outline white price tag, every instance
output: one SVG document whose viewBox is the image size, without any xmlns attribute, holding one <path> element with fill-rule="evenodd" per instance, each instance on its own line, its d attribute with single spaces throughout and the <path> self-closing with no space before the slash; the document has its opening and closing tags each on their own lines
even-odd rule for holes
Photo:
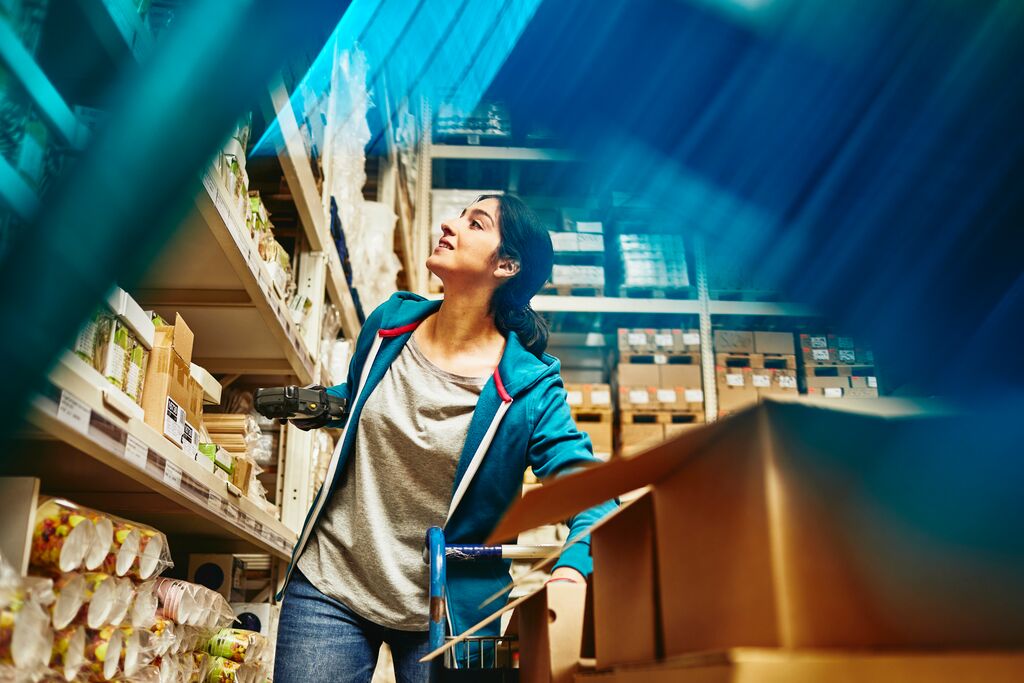
<svg viewBox="0 0 1024 683">
<path fill-rule="evenodd" d="M 58 405 L 57 414 L 58 419 L 71 427 L 84 434 L 88 433 L 90 415 L 91 411 L 88 405 L 67 391 L 62 391 L 60 400 Z"/>
<path fill-rule="evenodd" d="M 777 381 L 780 388 L 795 389 L 797 385 L 795 376 L 787 375 L 777 375 Z"/>
<path fill-rule="evenodd" d="M 685 403 L 700 403 L 704 401 L 703 393 L 701 389 L 686 389 L 684 393 Z"/>
<path fill-rule="evenodd" d="M 132 434 L 128 434 L 125 446 L 124 458 L 140 469 L 145 469 L 147 464 L 148 456 L 148 446 L 143 442 Z"/>
<path fill-rule="evenodd" d="M 647 390 L 641 389 L 634 389 L 629 391 L 629 401 L 633 404 L 644 404 L 648 403 L 649 394 L 648 394 Z"/>
<path fill-rule="evenodd" d="M 667 364 L 667 354 L 654 354 L 654 363 L 660 365 Z"/>
<path fill-rule="evenodd" d="M 843 395 L 843 389 L 839 387 L 825 387 L 824 390 L 824 396 L 830 398 L 841 398 Z"/>
<path fill-rule="evenodd" d="M 684 345 L 689 346 L 700 346 L 700 337 L 698 333 L 684 333 L 682 337 Z"/>
<path fill-rule="evenodd" d="M 754 374 L 752 377 L 752 385 L 755 387 L 770 387 L 770 376 L 761 374 Z"/>
<path fill-rule="evenodd" d="M 657 401 L 661 403 L 669 403 L 674 404 L 677 400 L 677 395 L 675 390 L 671 389 L 657 389 Z"/>
<path fill-rule="evenodd" d="M 871 388 L 877 388 L 877 378 L 874 376 L 870 376 L 868 377 L 867 378 L 867 386 Z"/>
<path fill-rule="evenodd" d="M 633 346 L 643 346 L 647 344 L 647 336 L 643 333 L 638 333 L 632 332 L 627 334 L 627 341 L 628 345 Z"/>
<path fill-rule="evenodd" d="M 606 390 L 596 390 L 591 392 L 591 404 L 596 406 L 599 405 L 611 405 L 611 399 L 610 392 Z"/>
<path fill-rule="evenodd" d="M 583 404 L 583 392 L 578 390 L 567 391 L 567 403 L 571 406 L 577 406 Z"/>
<path fill-rule="evenodd" d="M 673 338 L 673 334 L 667 333 L 669 334 L 655 334 L 655 346 L 670 349 L 674 346 Z"/>
<path fill-rule="evenodd" d="M 181 407 L 172 399 L 168 397 L 165 409 L 164 422 L 164 434 L 171 438 L 176 442 L 180 443 L 182 438 L 184 425 L 184 416 Z"/>
<path fill-rule="evenodd" d="M 816 349 L 812 349 L 812 356 L 813 360 L 818 361 L 829 361 L 829 351 L 826 349 Z"/>
<path fill-rule="evenodd" d="M 843 349 L 838 350 L 838 358 L 840 362 L 854 363 L 856 359 L 855 356 L 855 351 L 851 350 Z"/>
<path fill-rule="evenodd" d="M 827 349 L 828 345 L 826 336 L 811 336 L 809 339 L 811 349 Z"/>
<path fill-rule="evenodd" d="M 181 469 L 177 465 L 170 461 L 166 461 L 163 476 L 163 482 L 171 488 L 176 490 L 180 489 L 182 473 Z"/>
<path fill-rule="evenodd" d="M 727 386 L 737 387 L 741 387 L 745 385 L 744 378 L 743 374 L 726 374 L 726 380 Z"/>
</svg>

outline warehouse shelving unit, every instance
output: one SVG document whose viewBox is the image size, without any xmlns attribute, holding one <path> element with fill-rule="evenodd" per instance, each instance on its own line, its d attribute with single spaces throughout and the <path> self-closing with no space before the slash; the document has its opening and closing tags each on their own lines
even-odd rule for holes
<svg viewBox="0 0 1024 683">
<path fill-rule="evenodd" d="M 718 318 L 743 316 L 804 319 L 817 317 L 817 313 L 809 307 L 797 303 L 750 301 L 724 301 L 711 299 L 702 237 L 694 237 L 696 299 L 671 299 L 592 296 L 539 295 L 532 300 L 532 307 L 539 312 L 555 314 L 570 313 L 587 313 L 622 316 L 698 316 L 701 340 L 706 421 L 712 422 L 718 419 L 718 406 L 711 324 Z M 413 240 L 419 250 L 413 265 L 419 270 L 411 282 L 422 283 L 416 291 L 426 293 L 427 276 L 423 262 L 429 252 L 430 220 L 430 191 L 433 186 L 433 160 L 452 159 L 507 162 L 511 164 L 510 180 L 518 177 L 515 169 L 520 162 L 542 162 L 561 163 L 578 161 L 577 155 L 565 149 L 473 145 L 433 144 L 428 102 L 422 106 L 422 121 L 426 122 L 421 130 L 417 148 L 416 179 L 417 207 Z M 436 294 L 429 294 L 433 298 L 441 298 Z"/>
<path fill-rule="evenodd" d="M 251 236 L 239 208 L 213 169 L 204 172 L 193 209 L 151 274 L 132 293 L 139 303 L 170 317 L 180 311 L 195 335 L 194 362 L 230 382 L 242 375 L 306 383 L 319 381 L 320 320 L 328 295 L 341 312 L 344 336 L 355 339 L 361 326 L 328 226 L 324 207 L 285 91 L 276 83 L 266 94 L 267 119 L 277 118 L 284 134 L 277 155 L 300 218 L 304 239 L 296 266 L 300 290 L 306 287 L 313 305 L 307 326 L 296 325 Z M 107 386 L 71 354 L 56 366 L 27 414 L 28 430 L 0 467 L 2 474 L 39 476 L 45 493 L 68 495 L 77 501 L 150 524 L 169 533 L 186 535 L 211 549 L 245 552 L 261 551 L 287 561 L 296 538 L 295 523 L 285 524 L 206 469 L 152 428 L 108 399 Z M 0 56 L 65 146 L 75 151 L 87 142 L 88 132 L 4 20 L 0 20 Z M 99 47 L 113 62 L 142 58 L 152 49 L 152 37 L 128 0 L 76 0 Z M 308 505 L 298 486 L 289 485 L 309 468 L 309 435 L 290 426 L 285 429 L 285 461 L 279 469 L 279 506 L 303 513 Z M 5 160 L 0 165 L 1 200 L 23 219 L 30 219 L 38 209 L 38 197 Z"/>
</svg>

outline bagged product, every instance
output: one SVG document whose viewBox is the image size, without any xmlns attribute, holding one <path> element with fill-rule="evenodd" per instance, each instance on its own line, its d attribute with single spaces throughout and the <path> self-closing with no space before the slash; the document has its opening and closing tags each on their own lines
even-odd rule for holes
<svg viewBox="0 0 1024 683">
<path fill-rule="evenodd" d="M 53 628 L 60 630 L 72 623 L 81 610 L 86 601 L 87 593 L 87 586 L 85 578 L 81 574 L 69 573 L 58 576 L 54 581 L 54 590 L 56 594 L 56 598 L 50 606 L 50 611 Z"/>
<path fill-rule="evenodd" d="M 101 314 L 98 324 L 97 333 L 97 350 L 95 355 L 97 368 L 109 382 L 119 389 L 124 387 L 127 374 L 131 334 L 128 328 L 120 319 L 108 314 Z"/>
<path fill-rule="evenodd" d="M 258 633 L 242 629 L 224 628 L 211 638 L 207 645 L 206 650 L 209 654 L 241 663 L 258 660 L 262 654 L 267 644 L 266 638 Z"/>
<path fill-rule="evenodd" d="M 94 523 L 72 503 L 61 499 L 48 499 L 39 506 L 36 515 L 36 524 L 33 535 L 30 561 L 33 566 L 51 572 L 69 572 L 79 568 L 86 556 L 95 546 L 97 539 Z"/>
<path fill-rule="evenodd" d="M 56 632 L 53 642 L 50 664 L 51 668 L 55 670 L 68 681 L 74 681 L 86 663 L 85 651 L 86 645 L 86 629 L 79 625 L 73 625 Z"/>
<path fill-rule="evenodd" d="M 86 667 L 92 680 L 111 680 L 117 672 L 123 649 L 123 636 L 120 630 L 112 626 L 106 626 L 100 629 L 88 631 L 85 650 Z"/>
<path fill-rule="evenodd" d="M 127 368 L 123 391 L 138 404 L 142 405 L 145 376 L 149 357 L 149 351 L 139 340 L 131 337 Z"/>
<path fill-rule="evenodd" d="M 50 661 L 53 641 L 53 633 L 50 627 L 50 618 L 38 603 L 26 597 L 23 591 L 6 591 L 6 595 L 0 597 L 0 664 L 13 664 L 16 668 L 30 671 L 45 668 Z"/>
</svg>

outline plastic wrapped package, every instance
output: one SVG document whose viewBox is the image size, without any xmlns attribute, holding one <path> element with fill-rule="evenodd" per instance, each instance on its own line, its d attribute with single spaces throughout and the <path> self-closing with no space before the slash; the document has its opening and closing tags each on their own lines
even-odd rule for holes
<svg viewBox="0 0 1024 683">
<path fill-rule="evenodd" d="M 258 661 L 266 648 L 267 642 L 266 638 L 257 632 L 234 628 L 224 628 L 215 634 L 207 643 L 206 650 L 209 654 L 241 663 Z"/>
<path fill-rule="evenodd" d="M 111 616 L 117 607 L 119 584 L 117 578 L 108 574 L 99 572 L 92 572 L 83 574 L 86 584 L 86 599 L 87 605 L 84 609 L 84 616 L 81 610 L 76 622 L 84 621 L 90 629 L 97 629 L 110 624 Z"/>
<path fill-rule="evenodd" d="M 275 431 L 261 432 L 250 454 L 256 464 L 262 467 L 267 467 L 277 463 L 277 453 L 278 433 Z"/>
<path fill-rule="evenodd" d="M 53 643 L 53 632 L 50 626 L 50 617 L 39 603 L 26 598 L 25 592 L 16 589 L 4 590 L 5 595 L 0 596 L 0 664 L 12 664 L 18 669 L 24 671 L 42 671 L 47 667 L 51 658 Z"/>
<path fill-rule="evenodd" d="M 86 663 L 86 658 L 85 654 L 87 633 L 85 627 L 78 625 L 73 625 L 57 631 L 54 635 L 50 664 L 51 669 L 55 671 L 67 681 L 75 680 Z"/>
<path fill-rule="evenodd" d="M 86 580 L 82 575 L 73 573 L 59 575 L 54 581 L 53 589 L 56 595 L 54 600 L 50 606 L 51 621 L 54 628 L 60 630 L 72 623 L 86 602 L 87 592 Z"/>
<path fill-rule="evenodd" d="M 123 643 L 120 661 L 120 667 L 125 678 L 132 678 L 142 669 L 150 664 L 156 658 L 156 651 L 155 640 L 150 632 L 144 629 L 136 629 L 129 626 L 120 626 Z"/>
<path fill-rule="evenodd" d="M 115 590 L 113 604 L 108 620 L 108 625 L 121 625 L 128 615 L 135 593 L 135 587 L 131 580 L 127 578 L 114 578 Z"/>
<path fill-rule="evenodd" d="M 184 624 L 195 618 L 198 608 L 193 584 L 181 580 L 161 578 L 155 582 L 155 592 L 159 601 L 159 615 L 178 624 Z"/>
<path fill-rule="evenodd" d="M 175 631 L 175 624 L 168 618 L 157 616 L 153 623 L 148 629 L 152 637 L 151 642 L 153 646 L 156 656 L 160 657 L 174 651 L 177 639 Z"/>
<path fill-rule="evenodd" d="M 85 649 L 86 669 L 91 680 L 110 680 L 118 673 L 123 647 L 123 634 L 117 627 L 106 626 L 96 630 L 91 630 L 87 632 Z"/>
<path fill-rule="evenodd" d="M 211 656 L 209 672 L 205 678 L 206 683 L 262 683 L 265 677 L 265 673 L 261 665 L 254 663 L 241 663 L 221 657 Z"/>
<path fill-rule="evenodd" d="M 49 499 L 42 503 L 37 510 L 32 542 L 30 561 L 33 566 L 58 572 L 69 572 L 81 567 L 86 556 L 97 542 L 95 527 L 92 521 L 78 511 L 77 506 L 60 499 Z"/>
<path fill-rule="evenodd" d="M 130 625 L 137 628 L 149 628 L 156 623 L 159 604 L 155 591 L 155 581 L 148 581 L 137 586 L 131 608 L 129 619 Z"/>
<path fill-rule="evenodd" d="M 329 386 L 344 383 L 348 370 L 349 358 L 351 351 L 351 341 L 343 339 L 330 339 L 326 338 L 321 341 L 320 358 L 321 366 L 324 370 Z"/>
</svg>

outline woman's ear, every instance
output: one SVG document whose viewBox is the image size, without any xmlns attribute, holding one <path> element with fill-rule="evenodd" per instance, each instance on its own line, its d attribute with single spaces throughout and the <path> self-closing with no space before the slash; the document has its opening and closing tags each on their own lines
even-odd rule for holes
<svg viewBox="0 0 1024 683">
<path fill-rule="evenodd" d="M 499 259 L 494 275 L 499 279 L 510 278 L 516 275 L 520 270 L 520 263 L 518 260 L 511 258 L 505 257 Z"/>
</svg>

